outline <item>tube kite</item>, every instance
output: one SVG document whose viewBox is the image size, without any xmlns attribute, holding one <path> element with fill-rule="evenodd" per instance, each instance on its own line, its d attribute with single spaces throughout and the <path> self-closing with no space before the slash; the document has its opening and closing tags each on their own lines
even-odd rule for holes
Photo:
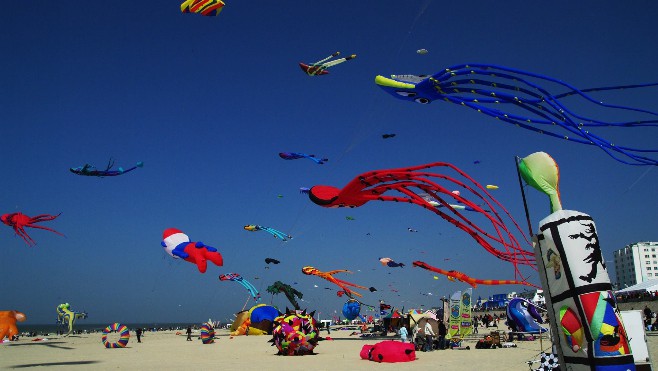
<svg viewBox="0 0 658 371">
<path fill-rule="evenodd" d="M 105 177 L 114 176 L 118 176 L 142 167 L 143 167 L 143 162 L 137 162 L 135 166 L 127 169 L 120 167 L 116 170 L 110 170 L 114 165 L 114 161 L 110 159 L 107 166 L 105 170 L 99 170 L 92 165 L 86 164 L 84 166 L 68 169 L 73 173 L 77 175 L 86 176 Z"/>
<path fill-rule="evenodd" d="M 538 288 L 540 287 L 524 281 L 510 280 L 493 280 L 475 279 L 461 272 L 454 270 L 449 271 L 434 267 L 422 261 L 414 261 L 412 266 L 418 267 L 437 273 L 447 276 L 449 280 L 453 281 L 457 280 L 468 284 L 475 288 L 476 288 L 478 284 L 485 285 L 509 285 L 513 284 L 524 285 Z"/>
<path fill-rule="evenodd" d="M 218 266 L 223 266 L 223 257 L 214 247 L 208 246 L 201 242 L 191 242 L 189 237 L 181 231 L 175 228 L 168 228 L 163 233 L 163 240 L 161 244 L 165 251 L 174 258 L 181 258 L 191 263 L 196 264 L 200 273 L 205 273 L 207 269 L 207 262 L 208 260 Z"/>
<path fill-rule="evenodd" d="M 554 160 L 546 153 L 538 152 L 519 160 L 519 173 L 528 184 L 549 196 L 552 213 L 540 221 L 535 246 L 539 274 L 542 282 L 554 346 L 557 350 L 561 369 L 582 370 L 635 370 L 635 365 L 627 334 L 612 289 L 605 261 L 602 254 L 599 238 L 593 219 L 589 215 L 576 211 L 562 209 L 558 191 L 559 169 Z"/>
<path fill-rule="evenodd" d="M 622 163 L 632 165 L 658 165 L 658 159 L 646 157 L 645 153 L 656 153 L 658 149 L 642 149 L 623 146 L 600 137 L 589 131 L 590 127 L 657 127 L 658 112 L 636 108 L 607 104 L 594 99 L 586 93 L 597 91 L 616 90 L 658 86 L 658 83 L 592 88 L 580 90 L 571 85 L 556 79 L 538 74 L 501 66 L 482 64 L 464 64 L 449 67 L 433 75 L 392 75 L 390 79 L 379 75 L 375 79 L 375 83 L 394 97 L 423 104 L 427 104 L 435 100 L 442 100 L 467 107 L 494 118 L 535 132 L 578 143 L 599 147 L 614 159 Z M 636 118 L 626 121 L 615 122 L 598 120 L 573 111 L 560 99 L 571 96 L 577 97 L 596 106 L 605 108 L 614 113 L 625 111 L 643 116 L 649 119 Z M 548 87 L 543 86 L 544 83 L 568 90 L 562 93 L 555 93 Z M 548 131 L 558 126 L 566 131 L 564 135 Z"/>
<path fill-rule="evenodd" d="M 62 213 L 56 215 L 42 214 L 32 217 L 30 217 L 19 212 L 15 213 L 5 214 L 0 217 L 0 219 L 4 224 L 13 228 L 15 233 L 19 236 L 30 246 L 36 245 L 36 243 L 27 233 L 24 228 L 29 227 L 31 228 L 47 230 L 64 237 L 64 235 L 53 229 L 37 225 L 35 224 L 37 223 L 54 220 Z"/>
<path fill-rule="evenodd" d="M 292 236 L 285 234 L 285 233 L 275 229 L 274 228 L 266 227 L 258 225 L 245 225 L 243 228 L 248 231 L 253 231 L 251 232 L 260 231 L 265 231 L 271 234 L 276 238 L 278 238 L 285 242 L 293 238 L 292 237 Z"/>
<path fill-rule="evenodd" d="M 318 269 L 311 266 L 306 266 L 302 268 L 302 272 L 307 275 L 315 275 L 328 281 L 340 287 L 345 293 L 348 297 L 352 298 L 353 295 L 360 297 L 363 296 L 359 293 L 351 290 L 347 287 L 349 286 L 362 289 L 368 289 L 368 288 L 333 277 L 336 273 L 353 273 L 348 270 L 336 270 L 324 272 L 318 270 Z"/>
<path fill-rule="evenodd" d="M 329 160 L 326 158 L 321 159 L 314 156 L 316 155 L 309 155 L 301 153 L 286 152 L 282 152 L 278 154 L 282 159 L 287 160 L 293 160 L 305 158 L 313 161 L 318 164 L 323 164 Z"/>
<path fill-rule="evenodd" d="M 355 53 L 347 57 L 337 59 L 329 61 L 331 59 L 340 55 L 340 52 L 336 52 L 328 57 L 314 63 L 310 65 L 303 63 L 299 63 L 300 68 L 309 76 L 322 75 L 328 74 L 329 72 L 327 69 L 338 64 L 348 61 L 357 57 Z"/>
<path fill-rule="evenodd" d="M 200 14 L 204 16 L 217 16 L 222 11 L 225 4 L 222 0 L 187 0 L 180 4 L 181 13 L 195 13 Z"/>
<path fill-rule="evenodd" d="M 403 168 L 372 171 L 357 176 L 342 189 L 331 186 L 317 185 L 310 189 L 309 198 L 316 204 L 327 208 L 344 207 L 359 207 L 370 201 L 390 201 L 418 205 L 432 212 L 467 233 L 487 251 L 499 259 L 512 263 L 515 268 L 515 277 L 522 277 L 517 265 L 526 265 L 536 269 L 532 252 L 525 250 L 504 222 L 503 213 L 525 239 L 528 246 L 530 245 L 518 224 L 507 210 L 483 186 L 457 167 L 448 163 L 438 162 L 429 164 Z M 471 208 L 489 221 L 490 227 L 488 231 L 449 205 L 451 199 Z M 440 168 L 454 171 L 457 175 L 450 176 L 428 171 L 434 168 Z M 433 207 L 426 198 L 428 196 L 446 208 Z M 463 188 L 461 192 L 451 191 L 455 184 Z M 402 195 L 387 195 L 386 193 L 396 191 Z M 478 204 L 483 203 L 487 210 Z M 470 200 L 465 197 L 472 197 L 475 201 Z M 501 208 L 500 214 L 495 207 Z M 445 186 L 438 182 L 446 182 Z"/>
<path fill-rule="evenodd" d="M 235 273 L 230 273 L 224 274 L 219 275 L 219 281 L 231 281 L 236 282 L 240 284 L 247 289 L 255 301 L 258 302 L 262 299 L 258 291 L 255 286 L 245 279 L 239 274 Z"/>
</svg>

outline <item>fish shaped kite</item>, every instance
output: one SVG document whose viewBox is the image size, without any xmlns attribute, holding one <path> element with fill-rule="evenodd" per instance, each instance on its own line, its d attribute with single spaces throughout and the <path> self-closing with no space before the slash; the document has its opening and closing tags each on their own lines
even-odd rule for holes
<svg viewBox="0 0 658 371">
<path fill-rule="evenodd" d="M 54 220 L 62 213 L 56 215 L 42 214 L 32 217 L 30 217 L 19 212 L 1 215 L 0 219 L 4 224 L 13 228 L 16 235 L 20 236 L 29 246 L 33 246 L 37 243 L 29 236 L 25 230 L 26 227 L 47 230 L 64 237 L 64 235 L 53 229 L 37 225 L 35 224 L 37 223 Z"/>
<path fill-rule="evenodd" d="M 252 297 L 258 303 L 261 299 L 260 293 L 258 291 L 255 286 L 245 279 L 239 274 L 235 273 L 230 273 L 224 274 L 219 275 L 219 281 L 230 281 L 237 282 L 248 290 Z"/>
<path fill-rule="evenodd" d="M 434 267 L 422 261 L 414 261 L 412 266 L 418 267 L 437 273 L 442 274 L 447 276 L 449 280 L 453 281 L 457 280 L 468 284 L 475 288 L 476 288 L 478 284 L 487 285 L 509 285 L 513 284 L 529 286 L 537 288 L 541 288 L 525 281 L 509 280 L 486 280 L 473 278 L 461 272 L 454 270 L 449 271 Z"/>
<path fill-rule="evenodd" d="M 388 257 L 382 257 L 378 259 L 383 266 L 394 267 L 404 267 L 405 264 L 403 263 L 398 263 L 396 262 L 392 259 Z"/>
<path fill-rule="evenodd" d="M 245 225 L 243 228 L 248 231 L 265 231 L 271 234 L 276 238 L 280 238 L 283 241 L 287 241 L 293 238 L 292 237 L 292 236 L 285 234 L 285 233 L 275 229 L 258 225 Z"/>
<path fill-rule="evenodd" d="M 329 61 L 334 58 L 340 55 L 340 52 L 336 52 L 328 57 L 316 62 L 309 65 L 304 63 L 299 63 L 300 68 L 309 76 L 322 75 L 328 74 L 329 72 L 327 69 L 338 64 L 348 61 L 357 57 L 355 53 L 347 57 L 337 59 Z"/>
<path fill-rule="evenodd" d="M 326 158 L 321 159 L 314 156 L 316 155 L 308 155 L 303 153 L 287 152 L 280 152 L 279 155 L 282 159 L 287 160 L 293 160 L 305 158 L 313 161 L 318 164 L 323 164 L 329 160 Z"/>
<path fill-rule="evenodd" d="M 490 194 L 486 188 L 463 171 L 451 164 L 442 162 L 403 168 L 371 171 L 357 176 L 341 189 L 333 186 L 319 185 L 312 187 L 309 192 L 309 199 L 316 204 L 327 208 L 344 207 L 359 207 L 370 201 L 390 201 L 402 204 L 414 204 L 429 210 L 468 234 L 490 253 L 499 259 L 512 263 L 515 268 L 515 275 L 521 276 L 518 265 L 526 265 L 536 269 L 534 254 L 530 248 L 530 243 L 517 223 L 508 211 Z M 450 199 L 471 208 L 480 216 L 490 223 L 487 229 L 461 213 L 455 208 L 449 206 Z M 526 242 L 523 247 L 511 230 L 515 230 L 522 235 Z M 455 175 L 447 175 L 430 171 L 437 168 L 456 173 Z M 444 207 L 440 208 L 434 206 L 426 199 L 427 195 Z M 463 189 L 459 192 L 450 191 L 456 185 Z M 505 219 L 513 223 L 513 227 L 507 227 Z M 483 209 L 481 202 L 488 210 Z"/>
<path fill-rule="evenodd" d="M 265 258 L 265 263 L 268 264 L 272 263 L 273 264 L 279 264 L 280 262 L 279 260 L 272 258 Z"/>
<path fill-rule="evenodd" d="M 658 165 L 658 159 L 646 156 L 650 153 L 656 153 L 658 149 L 647 149 L 628 147 L 605 139 L 591 132 L 589 128 L 604 127 L 624 127 L 628 128 L 649 127 L 658 127 L 658 112 L 643 109 L 603 103 L 591 97 L 588 93 L 593 92 L 658 86 L 658 83 L 578 89 L 571 85 L 551 77 L 507 67 L 484 64 L 464 64 L 449 67 L 433 75 L 393 75 L 389 78 L 382 76 L 375 77 L 375 83 L 388 93 L 397 98 L 424 104 L 439 100 L 467 107 L 504 122 L 539 133 L 582 144 L 598 147 L 619 162 L 631 165 Z M 583 103 L 589 103 L 599 109 L 605 109 L 612 115 L 625 112 L 633 113 L 637 117 L 620 121 L 601 121 L 571 110 L 562 99 L 567 97 L 580 98 Z M 556 128 L 561 128 L 566 133 L 562 134 L 551 131 Z M 555 92 L 556 88 L 566 90 L 560 93 Z"/>
<path fill-rule="evenodd" d="M 318 270 L 318 269 L 311 266 L 306 266 L 302 268 L 302 272 L 307 275 L 315 275 L 339 286 L 345 293 L 350 298 L 354 295 L 359 297 L 363 297 L 360 293 L 350 290 L 347 286 L 363 289 L 368 289 L 368 288 L 333 277 L 336 273 L 353 273 L 348 270 L 336 270 L 324 272 Z"/>
<path fill-rule="evenodd" d="M 181 13 L 195 13 L 200 14 L 204 16 L 217 16 L 222 11 L 225 4 L 222 0 L 187 0 L 180 4 Z"/>
<path fill-rule="evenodd" d="M 143 162 L 137 162 L 135 166 L 127 169 L 120 167 L 116 170 L 111 170 L 114 165 L 114 160 L 110 159 L 107 166 L 104 170 L 99 170 L 92 165 L 86 164 L 80 167 L 72 168 L 68 169 L 76 175 L 87 176 L 104 177 L 117 176 L 121 175 L 139 168 L 143 167 Z"/>
</svg>

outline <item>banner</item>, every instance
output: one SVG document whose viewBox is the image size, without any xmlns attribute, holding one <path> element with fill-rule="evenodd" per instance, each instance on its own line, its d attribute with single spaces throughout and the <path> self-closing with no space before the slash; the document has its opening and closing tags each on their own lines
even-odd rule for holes
<svg viewBox="0 0 658 371">
<path fill-rule="evenodd" d="M 448 326 L 448 339 L 455 337 L 459 332 L 461 321 L 461 291 L 456 291 L 450 298 L 450 314 Z"/>
<path fill-rule="evenodd" d="M 459 334 L 460 338 L 463 338 L 472 332 L 473 326 L 471 313 L 472 295 L 472 287 L 463 292 L 461 296 L 460 307 L 460 317 Z"/>
</svg>

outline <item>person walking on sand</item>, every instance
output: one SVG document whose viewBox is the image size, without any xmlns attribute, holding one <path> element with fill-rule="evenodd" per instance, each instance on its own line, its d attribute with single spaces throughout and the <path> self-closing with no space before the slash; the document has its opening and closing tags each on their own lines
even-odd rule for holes
<svg viewBox="0 0 658 371">
<path fill-rule="evenodd" d="M 192 330 L 191 325 L 187 327 L 187 332 L 186 330 L 187 337 L 186 341 L 192 341 L 191 337 L 192 333 Z"/>
<path fill-rule="evenodd" d="M 138 343 L 142 343 L 141 342 L 142 329 L 141 328 L 137 328 L 135 332 L 136 332 L 136 335 Z"/>
</svg>

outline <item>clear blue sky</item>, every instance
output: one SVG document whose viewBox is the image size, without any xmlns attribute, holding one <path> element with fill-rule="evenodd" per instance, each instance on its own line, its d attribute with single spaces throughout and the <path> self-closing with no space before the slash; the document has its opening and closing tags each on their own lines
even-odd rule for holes
<svg viewBox="0 0 658 371">
<path fill-rule="evenodd" d="M 304 293 L 304 305 L 325 315 L 341 309 L 343 302 L 323 279 L 302 275 L 301 266 L 312 265 L 322 270 L 349 269 L 355 272 L 344 279 L 380 289 L 362 300 L 371 304 L 382 298 L 395 307 L 439 304 L 439 297 L 467 287 L 410 267 L 413 260 L 422 260 L 442 268 L 459 270 L 479 278 L 513 278 L 512 267 L 494 258 L 462 232 L 420 207 L 374 202 L 352 210 L 320 208 L 298 193 L 298 187 L 322 184 L 341 186 L 364 171 L 444 161 L 456 164 L 484 184 L 500 185 L 495 194 L 520 222 L 526 221 L 512 157 L 546 150 L 560 164 L 563 206 L 594 216 L 606 259 L 612 260 L 612 251 L 637 241 L 658 240 L 656 220 L 658 170 L 621 165 L 597 149 L 542 136 L 439 101 L 425 107 L 391 98 L 373 83 L 376 74 L 432 74 L 448 66 L 470 62 L 497 64 L 546 74 L 582 88 L 658 81 L 657 4 L 653 1 L 466 2 L 414 1 L 230 1 L 216 19 L 180 13 L 178 1 L 140 2 L 13 1 L 6 4 L 0 17 L 0 124 L 1 178 L 0 213 L 63 214 L 49 225 L 67 236 L 29 229 L 38 246 L 30 248 L 7 227 L 0 225 L 1 308 L 25 311 L 30 323 L 53 323 L 57 304 L 64 302 L 91 313 L 87 323 L 132 322 L 200 322 L 210 317 L 224 320 L 242 308 L 248 293 L 236 283 L 217 281 L 220 273 L 239 272 L 263 292 L 265 302 L 272 300 L 264 289 L 277 279 L 291 284 Z M 163 229 L 176 226 L 195 240 L 217 247 L 224 256 L 225 267 L 210 266 L 206 275 L 187 262 L 174 260 L 159 246 Z M 68 168 L 90 163 L 103 167 L 111 156 L 124 167 L 143 160 L 146 167 L 117 178 L 84 178 L 69 173 Z M 595 95 L 608 102 L 658 110 L 658 91 L 654 88 Z M 599 135 L 642 148 L 658 148 L 656 129 L 598 130 Z M 298 61 L 312 62 L 338 50 L 358 58 L 333 68 L 328 76 L 308 77 L 299 70 Z M 527 192 L 533 227 L 548 213 L 548 198 L 531 189 Z M 285 244 L 266 234 L 243 231 L 244 224 L 271 226 L 295 236 Z M 331 159 L 322 167 L 307 160 L 285 161 L 276 155 L 282 151 L 311 153 Z M 523 287 L 478 287 L 475 297 L 523 289 Z M 409 265 L 402 269 L 383 268 L 377 260 L 384 255 Z M 283 263 L 264 270 L 266 256 L 279 259 Z M 575 102 L 572 109 L 587 114 L 589 107 Z M 284 309 L 287 302 L 281 294 L 272 303 Z M 382 133 L 397 133 L 395 138 L 382 140 Z M 420 47 L 430 50 L 427 55 L 415 54 Z"/>
</svg>

